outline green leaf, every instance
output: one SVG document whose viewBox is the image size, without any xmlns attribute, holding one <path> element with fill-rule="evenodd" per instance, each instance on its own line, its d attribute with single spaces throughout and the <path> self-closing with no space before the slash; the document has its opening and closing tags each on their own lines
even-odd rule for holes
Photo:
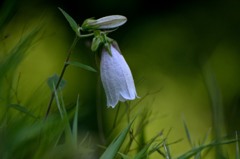
<svg viewBox="0 0 240 159">
<path fill-rule="evenodd" d="M 96 51 L 102 42 L 102 40 L 100 36 L 95 36 L 92 41 L 91 49 L 94 53 Z"/>
<path fill-rule="evenodd" d="M 134 120 L 132 120 L 127 127 L 123 130 L 120 133 L 112 142 L 107 148 L 103 154 L 101 155 L 100 159 L 114 159 L 114 158 L 118 152 L 118 151 L 123 143 L 125 139 Z"/>
<path fill-rule="evenodd" d="M 49 77 L 47 81 L 49 87 L 53 92 L 55 88 L 54 89 L 54 85 L 55 87 L 58 82 L 60 77 L 56 74 L 52 75 L 54 76 Z M 62 90 L 66 84 L 66 81 L 62 79 L 58 87 L 58 90 L 56 91 Z"/>
<path fill-rule="evenodd" d="M 78 67 L 79 67 L 86 70 L 94 72 L 97 72 L 95 69 L 89 66 L 76 61 L 72 61 L 65 63 L 71 65 Z"/>
<path fill-rule="evenodd" d="M 111 44 L 107 42 L 107 43 L 104 44 L 104 46 L 111 57 L 112 55 L 111 48 Z"/>
<path fill-rule="evenodd" d="M 80 36 L 80 33 L 78 29 L 79 27 L 73 18 L 67 13 L 62 9 L 59 7 L 58 8 L 62 13 L 65 17 L 69 23 L 74 32 L 79 36 Z"/>
</svg>

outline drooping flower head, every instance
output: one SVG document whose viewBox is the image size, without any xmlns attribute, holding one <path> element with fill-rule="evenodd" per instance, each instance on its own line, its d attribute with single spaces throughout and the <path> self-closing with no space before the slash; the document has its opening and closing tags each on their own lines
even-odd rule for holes
<svg viewBox="0 0 240 159">
<path fill-rule="evenodd" d="M 101 79 L 105 92 L 107 99 L 107 106 L 114 108 L 117 104 L 119 101 L 124 102 L 128 100 L 134 100 L 137 96 L 138 98 L 136 91 L 134 82 L 131 71 L 129 67 L 119 49 L 117 45 L 118 44 L 110 44 L 109 49 L 108 51 L 104 46 L 103 48 L 101 56 L 100 69 Z"/>
<path fill-rule="evenodd" d="M 125 16 L 119 15 L 112 15 L 106 16 L 98 19 L 90 18 L 85 20 L 81 27 L 82 31 L 94 32 L 94 38 L 92 39 L 91 50 L 94 52 L 102 48 L 100 64 L 100 73 L 101 79 L 105 92 L 107 99 L 107 106 L 114 108 L 119 101 L 124 102 L 128 100 L 134 100 L 137 96 L 137 95 L 131 71 L 129 67 L 121 53 L 116 42 L 112 39 L 107 36 L 107 34 L 115 30 L 119 27 L 126 23 L 127 19 Z"/>
</svg>

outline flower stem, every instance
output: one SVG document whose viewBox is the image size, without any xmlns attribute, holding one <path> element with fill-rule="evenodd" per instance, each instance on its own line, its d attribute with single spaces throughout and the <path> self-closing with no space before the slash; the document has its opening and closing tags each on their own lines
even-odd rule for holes
<svg viewBox="0 0 240 159">
<path fill-rule="evenodd" d="M 97 84 L 97 104 L 96 102 L 97 109 L 96 107 L 97 113 L 97 122 L 99 134 L 99 136 L 101 144 L 106 144 L 106 138 L 104 133 L 103 120 L 103 116 L 102 112 L 103 114 L 102 110 L 103 112 L 102 108 L 103 110 L 101 103 L 102 103 L 101 100 L 101 81 L 99 76 L 98 75 Z"/>
<path fill-rule="evenodd" d="M 64 65 L 61 72 L 60 76 L 55 87 L 56 87 L 56 90 L 58 90 L 58 88 L 61 82 L 67 67 L 70 64 L 68 64 L 70 57 L 72 53 L 73 48 L 74 48 L 77 43 L 79 39 L 79 38 L 80 37 L 76 36 L 70 48 L 69 48 L 67 56 L 65 60 Z M 54 99 L 55 95 L 54 91 L 52 91 L 51 97 L 49 101 L 48 108 L 45 116 L 45 120 L 48 117 L 51 107 L 52 104 Z"/>
</svg>

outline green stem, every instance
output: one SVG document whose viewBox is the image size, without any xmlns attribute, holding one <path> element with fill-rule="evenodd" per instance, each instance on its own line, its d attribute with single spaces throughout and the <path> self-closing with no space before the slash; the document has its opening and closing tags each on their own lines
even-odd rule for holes
<svg viewBox="0 0 240 159">
<path fill-rule="evenodd" d="M 101 100 L 101 81 L 99 76 L 98 75 L 97 86 L 97 100 L 96 107 L 97 105 L 96 111 L 97 109 L 97 122 L 98 126 L 99 136 L 100 139 L 102 144 L 106 144 L 106 138 L 104 133 L 103 120 L 103 115 L 102 113 L 103 109 L 101 103 L 102 103 Z"/>
<path fill-rule="evenodd" d="M 73 48 L 74 48 L 77 43 L 79 39 L 79 38 L 80 37 L 76 36 L 69 50 L 68 49 L 68 53 L 64 63 L 64 65 L 61 72 L 60 76 L 56 85 L 56 90 L 58 90 L 58 88 L 61 82 L 67 67 L 69 64 L 68 64 L 70 57 L 72 53 Z M 48 107 L 45 117 L 45 119 L 48 117 L 51 107 L 52 104 L 55 96 L 54 93 L 54 91 L 52 91 L 51 97 L 49 101 Z"/>
</svg>

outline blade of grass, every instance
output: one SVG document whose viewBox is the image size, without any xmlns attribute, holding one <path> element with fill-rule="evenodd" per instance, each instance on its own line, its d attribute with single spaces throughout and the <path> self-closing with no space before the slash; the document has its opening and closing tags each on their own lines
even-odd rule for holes
<svg viewBox="0 0 240 159">
<path fill-rule="evenodd" d="M 227 144 L 229 144 L 233 143 L 237 141 L 236 139 L 230 139 L 232 140 L 220 141 L 214 141 L 210 143 L 205 145 L 201 145 L 197 147 L 193 148 L 187 152 L 182 155 L 176 158 L 179 159 L 188 159 L 192 157 L 203 150 L 208 148 L 212 148 L 216 146 Z"/>
<path fill-rule="evenodd" d="M 211 131 L 211 129 L 209 129 L 205 136 L 203 140 L 200 144 L 200 145 L 204 145 L 206 143 L 207 139 L 208 138 Z M 202 155 L 201 156 L 201 152 L 200 151 L 197 155 L 196 153 L 195 159 L 201 159 L 202 156 L 206 156 L 211 149 L 209 149 L 206 151 L 207 152 Z"/>
<path fill-rule="evenodd" d="M 54 83 L 53 84 L 54 94 L 56 103 L 61 117 L 63 120 L 64 116 L 61 104 L 60 103 L 58 94 Z"/>
<path fill-rule="evenodd" d="M 74 140 L 76 147 L 77 145 L 77 137 L 78 123 L 78 115 L 79 101 L 79 96 L 78 94 L 77 100 L 75 113 L 73 123 L 73 127 L 72 125 L 73 129 L 72 127 L 73 138 L 73 142 Z"/>
<path fill-rule="evenodd" d="M 158 134 L 150 140 L 150 142 L 145 145 L 134 157 L 134 159 L 141 159 L 147 157 L 149 153 L 148 152 L 149 147 L 150 147 L 157 138 L 162 135 L 162 132 L 161 132 Z"/>
<path fill-rule="evenodd" d="M 187 125 L 186 120 L 185 121 L 184 116 L 182 116 L 182 118 L 184 126 L 185 132 L 187 136 L 188 141 L 191 147 L 194 148 L 194 145 L 191 138 L 190 132 Z"/>
<path fill-rule="evenodd" d="M 149 155 L 157 151 L 159 154 L 165 158 L 166 158 L 166 156 L 160 149 L 162 146 L 163 148 L 163 142 L 166 138 L 160 142 L 154 146 L 152 146 L 154 147 L 150 149 L 148 153 Z M 178 139 L 180 140 L 177 140 L 171 143 L 168 143 L 167 146 L 171 146 L 170 145 L 178 143 L 182 141 L 182 139 Z"/>
<path fill-rule="evenodd" d="M 64 142 L 68 144 L 72 144 L 74 143 L 74 139 L 73 135 L 71 131 L 70 123 L 67 111 L 66 110 L 62 94 L 60 96 L 60 100 L 59 97 L 58 93 L 54 84 L 53 89 L 54 87 L 54 93 L 57 106 L 58 107 L 61 118 L 65 126 L 65 141 L 67 142 Z M 60 90 L 59 93 L 61 93 Z M 47 119 L 46 117 L 45 120 Z"/>
<path fill-rule="evenodd" d="M 171 156 L 169 148 L 167 144 L 166 145 L 166 140 L 167 140 L 166 138 L 163 142 L 163 146 L 165 151 L 166 159 L 171 159 Z"/>
<path fill-rule="evenodd" d="M 21 38 L 20 40 L 8 53 L 0 62 L 0 74 L 1 72 L 0 81 L 5 77 L 5 74 L 10 72 L 16 69 L 17 65 L 18 66 L 25 56 L 27 52 L 31 46 L 32 43 L 34 42 L 35 38 L 40 30 L 40 28 L 35 28 L 29 33 Z"/>
<path fill-rule="evenodd" d="M 17 44 L 12 47 L 10 51 L 8 51 L 6 55 L 4 57 L 0 59 L 0 83 L 1 87 L 0 91 L 1 105 L 8 105 L 11 103 L 10 100 L 12 97 L 12 93 L 11 91 L 7 91 L 12 87 L 5 83 L 7 79 L 5 78 L 8 76 L 14 76 L 14 72 L 18 66 L 24 58 L 28 52 L 32 45 L 35 41 L 38 34 L 40 30 L 40 27 L 36 27 L 38 28 L 35 28 L 30 32 L 22 37 L 21 38 Z M 4 107 L 2 108 L 6 110 L 1 110 L 0 115 L 1 119 L 0 120 L 3 121 L 7 121 L 7 115 L 9 110 L 8 108 L 10 107 Z"/>
<path fill-rule="evenodd" d="M 72 145 L 73 145 L 74 141 L 74 136 L 73 136 L 70 124 L 69 116 L 66 109 L 64 99 L 63 101 L 63 96 L 62 93 L 60 97 L 61 99 L 61 103 L 63 104 L 61 104 L 63 112 L 63 117 L 64 115 L 63 120 L 65 124 L 66 122 L 65 133 L 65 139 L 66 143 L 68 143 Z"/>
<path fill-rule="evenodd" d="M 238 133 L 236 131 L 236 141 L 237 139 L 236 146 L 236 159 L 240 159 L 239 148 L 239 144 Z"/>
<path fill-rule="evenodd" d="M 132 124 L 135 119 L 135 117 L 128 125 L 125 129 L 121 131 L 119 135 L 115 138 L 107 148 L 103 154 L 101 155 L 100 159 L 115 159 L 113 158 L 117 155 L 118 151 L 123 143 L 129 131 Z"/>
<path fill-rule="evenodd" d="M 3 1 L 3 3 L 0 9 L 0 31 L 7 22 L 8 24 L 8 22 L 14 14 L 15 10 L 16 5 L 17 7 L 17 3 L 18 1 L 16 0 L 7 0 Z"/>
<path fill-rule="evenodd" d="M 216 139 L 216 141 L 221 138 L 225 129 L 224 124 L 223 105 L 220 88 L 219 87 L 217 83 L 217 81 L 209 62 L 207 62 L 202 68 L 202 72 L 205 82 L 206 88 L 207 86 L 209 96 L 211 100 L 212 109 L 213 115 L 213 133 Z M 217 144 L 215 148 L 216 150 L 216 158 L 220 159 L 224 159 L 225 158 L 221 145 Z"/>
</svg>

